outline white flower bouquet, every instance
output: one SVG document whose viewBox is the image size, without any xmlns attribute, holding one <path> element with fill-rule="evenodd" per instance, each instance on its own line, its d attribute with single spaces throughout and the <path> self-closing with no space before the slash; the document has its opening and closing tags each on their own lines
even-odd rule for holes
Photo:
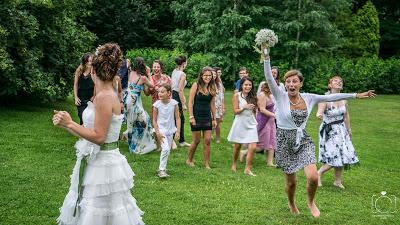
<svg viewBox="0 0 400 225">
<path fill-rule="evenodd" d="M 268 48 L 275 46 L 276 43 L 278 43 L 278 37 L 274 32 L 273 30 L 267 29 L 262 29 L 256 34 L 256 38 L 255 41 L 256 45 L 254 47 L 257 52 L 261 54 L 261 63 L 264 59 L 262 50 L 268 50 Z"/>
</svg>

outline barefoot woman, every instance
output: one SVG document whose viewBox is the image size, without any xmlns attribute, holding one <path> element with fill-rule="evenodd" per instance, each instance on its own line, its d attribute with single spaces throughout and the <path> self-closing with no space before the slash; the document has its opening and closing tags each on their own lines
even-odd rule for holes
<svg viewBox="0 0 400 225">
<path fill-rule="evenodd" d="M 305 130 L 307 121 L 314 105 L 320 102 L 327 102 L 353 98 L 366 98 L 375 96 L 373 91 L 363 92 L 365 93 L 320 95 L 299 92 L 303 84 L 304 79 L 300 71 L 296 70 L 291 70 L 286 73 L 284 77 L 285 85 L 287 92 L 280 90 L 271 72 L 269 57 L 267 49 L 264 49 L 264 70 L 265 76 L 272 93 L 276 100 L 276 112 L 275 114 L 277 122 L 277 141 L 276 160 L 277 166 L 281 168 L 285 174 L 286 182 L 286 192 L 288 196 L 288 202 L 290 211 L 295 214 L 299 213 L 294 199 L 296 187 L 296 172 L 304 168 L 304 172 L 307 179 L 307 204 L 311 212 L 314 217 L 319 217 L 320 213 L 314 201 L 315 194 L 317 189 L 318 177 L 315 154 L 315 146 L 310 137 Z"/>
</svg>

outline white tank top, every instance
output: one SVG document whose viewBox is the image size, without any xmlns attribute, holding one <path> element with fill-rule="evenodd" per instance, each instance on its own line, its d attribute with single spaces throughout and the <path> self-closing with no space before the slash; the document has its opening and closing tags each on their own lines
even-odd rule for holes
<svg viewBox="0 0 400 225">
<path fill-rule="evenodd" d="M 181 78 L 182 75 L 184 74 L 183 71 L 181 71 L 174 69 L 171 76 L 172 83 L 171 88 L 174 92 L 175 91 L 179 92 L 179 82 Z M 187 83 L 187 82 L 185 79 L 185 87 Z"/>
</svg>

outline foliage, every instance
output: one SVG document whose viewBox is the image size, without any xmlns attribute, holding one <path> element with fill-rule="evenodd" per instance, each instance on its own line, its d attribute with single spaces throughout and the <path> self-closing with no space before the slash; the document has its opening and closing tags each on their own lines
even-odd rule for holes
<svg viewBox="0 0 400 225">
<path fill-rule="evenodd" d="M 340 32 L 334 22 L 338 13 L 348 6 L 348 0 L 307 1 L 301 0 L 294 1 L 290 0 L 285 0 L 280 4 L 276 5 L 276 9 L 282 13 L 279 16 L 273 17 L 271 23 L 272 27 L 277 30 L 280 41 L 282 47 L 277 50 L 279 59 L 290 63 L 292 68 L 301 68 L 306 64 L 314 65 L 319 63 L 322 57 L 332 55 L 340 45 Z"/>
<path fill-rule="evenodd" d="M 165 67 L 164 74 L 171 75 L 175 67 L 176 67 L 175 58 L 180 55 L 184 55 L 188 57 L 187 58 L 188 65 L 185 71 L 187 78 L 188 85 L 190 85 L 197 79 L 199 71 L 205 66 L 214 66 L 214 62 L 216 57 L 212 54 L 204 54 L 196 53 L 189 56 L 181 50 L 175 49 L 174 50 L 160 49 L 145 48 L 143 49 L 135 49 L 127 51 L 127 56 L 130 60 L 134 60 L 134 58 L 139 56 L 144 58 L 147 65 L 151 68 L 152 62 L 157 59 L 161 60 Z"/>
<path fill-rule="evenodd" d="M 95 33 L 99 38 L 96 44 L 103 44 L 107 42 L 117 42 L 124 50 L 141 47 L 163 47 L 168 44 L 164 40 L 165 33 L 172 31 L 172 16 L 168 6 L 169 1 L 157 0 L 118 0 L 110 2 L 109 0 L 93 0 L 89 16 L 83 19 L 83 22 L 91 32 Z"/>
<path fill-rule="evenodd" d="M 350 34 L 349 42 L 347 44 L 346 48 L 348 48 L 349 56 L 354 57 L 360 57 L 377 56 L 379 52 L 379 43 L 380 39 L 379 28 L 379 22 L 378 13 L 375 7 L 371 1 L 368 1 L 356 14 L 353 18 L 351 27 L 352 31 L 352 34 Z"/>
<path fill-rule="evenodd" d="M 86 13 L 85 8 L 90 4 L 89 0 L 85 1 L 69 1 L 53 3 L 53 1 L 3 1 L 0 5 L 0 34 L 1 38 L 0 59 L 0 83 L 3 88 L 0 92 L 0 96 L 12 96 L 16 98 L 27 96 L 41 100 L 47 100 L 53 98 L 65 98 L 72 88 L 73 73 L 83 52 L 89 50 L 95 37 L 82 26 L 76 22 L 78 16 Z"/>
<path fill-rule="evenodd" d="M 356 61 L 340 58 L 332 58 L 327 60 L 323 63 L 316 67 L 312 74 L 305 74 L 305 84 L 304 89 L 311 92 L 322 93 L 326 92 L 328 79 L 336 74 L 340 74 L 344 81 L 344 92 L 358 92 L 373 89 L 379 94 L 400 94 L 400 76 L 398 76 L 400 69 L 400 59 L 393 58 L 385 60 L 376 57 L 374 58 L 361 58 Z"/>
<path fill-rule="evenodd" d="M 224 67 L 225 81 L 233 82 L 237 77 L 238 68 L 242 66 L 245 59 L 249 54 L 254 58 L 258 56 L 252 50 L 251 46 L 254 45 L 254 38 L 257 30 L 253 28 L 253 19 L 259 19 L 262 14 L 269 12 L 270 8 L 256 1 L 242 1 L 214 0 L 205 2 L 197 0 L 183 1 L 185 0 L 177 0 L 170 6 L 175 14 L 175 19 L 180 26 L 169 36 L 172 43 L 190 53 L 193 52 L 214 53 L 217 58 L 217 66 Z M 265 19 L 260 20 L 265 24 Z"/>
<path fill-rule="evenodd" d="M 396 0 L 372 0 L 372 2 L 378 12 L 379 19 L 379 23 L 380 35 L 381 36 L 380 41 L 379 56 L 383 58 L 389 58 L 392 56 L 400 56 L 400 43 L 397 38 L 400 37 L 400 1 Z M 353 11 L 355 12 L 364 6 L 369 0 L 358 0 L 354 2 Z"/>
</svg>

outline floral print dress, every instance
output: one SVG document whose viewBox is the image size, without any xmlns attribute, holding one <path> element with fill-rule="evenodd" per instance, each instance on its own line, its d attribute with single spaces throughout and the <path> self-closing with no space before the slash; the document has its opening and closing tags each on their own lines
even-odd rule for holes
<svg viewBox="0 0 400 225">
<path fill-rule="evenodd" d="M 128 144 L 130 152 L 140 154 L 145 154 L 154 150 L 157 148 L 153 134 L 154 129 L 152 127 L 150 118 L 148 114 L 144 109 L 142 103 L 141 96 L 141 92 L 144 87 L 136 83 L 129 83 L 127 92 L 125 93 L 124 100 L 124 106 L 127 118 L 127 134 Z"/>
<path fill-rule="evenodd" d="M 346 106 L 344 105 L 337 107 L 333 107 L 331 103 L 326 103 L 331 106 L 325 110 L 322 123 L 319 130 L 319 162 L 327 164 L 334 167 L 340 167 L 348 165 L 355 164 L 359 161 L 347 130 L 344 123 L 344 118 L 346 111 Z"/>
</svg>

